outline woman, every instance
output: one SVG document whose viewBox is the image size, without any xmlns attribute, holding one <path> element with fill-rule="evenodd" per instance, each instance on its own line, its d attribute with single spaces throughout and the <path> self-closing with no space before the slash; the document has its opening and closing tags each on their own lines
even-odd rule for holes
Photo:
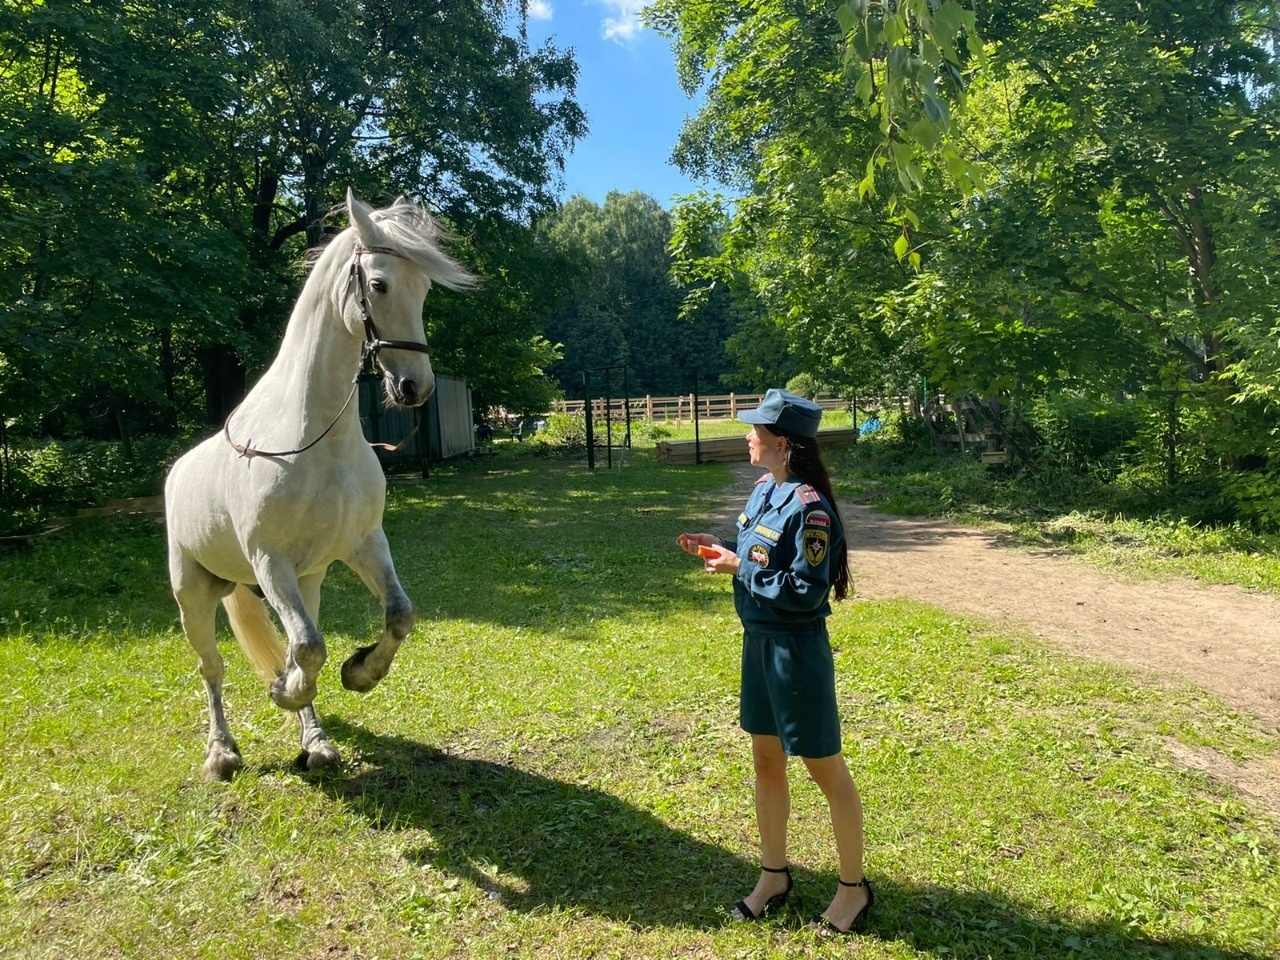
<svg viewBox="0 0 1280 960">
<path fill-rule="evenodd" d="M 706 572 L 732 575 L 736 610 L 744 627 L 740 723 L 752 738 L 756 814 L 761 843 L 762 871 L 753 890 L 733 908 L 734 918 L 751 922 L 784 903 L 792 887 L 786 836 L 789 811 L 788 756 L 798 755 L 828 801 L 841 870 L 837 891 L 825 912 L 808 926 L 822 937 L 848 933 L 869 913 L 874 895 L 863 873 L 863 831 L 861 801 L 842 754 L 833 662 L 826 626 L 832 591 L 838 601 L 849 595 L 850 577 L 844 531 L 829 478 L 818 452 L 816 437 L 822 411 L 816 403 L 782 390 L 770 389 L 757 409 L 740 414 L 739 419 L 754 426 L 747 437 L 751 464 L 768 470 L 756 485 L 738 522 L 737 540 L 724 542 L 710 533 L 682 534 L 676 542 L 687 552 L 704 557 Z"/>
</svg>

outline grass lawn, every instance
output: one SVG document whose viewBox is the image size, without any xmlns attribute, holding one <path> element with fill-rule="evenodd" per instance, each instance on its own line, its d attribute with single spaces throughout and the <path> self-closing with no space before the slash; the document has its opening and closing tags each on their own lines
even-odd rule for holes
<svg viewBox="0 0 1280 960">
<path fill-rule="evenodd" d="M 1120 670 L 1052 654 L 1030 641 L 932 608 L 897 602 L 842 604 L 832 619 L 847 754 L 867 807 L 868 869 L 878 896 L 867 936 L 823 944 L 800 930 L 835 889 L 836 864 L 820 793 L 795 769 L 791 839 L 797 889 L 786 910 L 762 924 L 729 924 L 724 910 L 752 887 L 757 868 L 748 741 L 736 726 L 738 632 L 728 585 L 675 548 L 673 538 L 723 506 L 724 466 L 665 467 L 637 448 L 620 469 L 587 471 L 583 460 L 536 455 L 527 443 L 481 463 L 439 467 L 428 482 L 391 487 L 386 527 L 403 583 L 420 608 L 420 621 L 384 684 L 363 698 L 340 689 L 336 665 L 376 632 L 379 611 L 351 573 L 335 567 L 326 586 L 323 619 L 331 652 L 316 707 L 345 760 L 341 771 L 318 777 L 295 769 L 296 725 L 275 708 L 228 636 L 227 706 L 247 767 L 230 785 L 200 780 L 206 725 L 203 692 L 167 590 L 162 529 L 142 521 L 103 522 L 0 558 L 0 956 L 16 958 L 792 957 L 1101 957 L 1273 958 L 1280 954 L 1280 825 L 1205 776 L 1178 768 L 1167 746 L 1175 742 L 1219 751 L 1240 762 L 1277 753 L 1280 744 L 1196 689 L 1153 689 Z"/>
</svg>

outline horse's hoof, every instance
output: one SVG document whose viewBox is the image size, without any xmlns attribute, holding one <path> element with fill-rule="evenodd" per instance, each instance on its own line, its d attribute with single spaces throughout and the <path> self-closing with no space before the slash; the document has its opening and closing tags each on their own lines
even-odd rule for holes
<svg viewBox="0 0 1280 960">
<path fill-rule="evenodd" d="M 221 745 L 212 745 L 207 754 L 203 769 L 204 776 L 207 780 L 224 782 L 230 781 L 233 777 L 243 766 L 243 759 L 238 753 Z"/>
<path fill-rule="evenodd" d="M 297 764 L 300 769 L 312 772 L 324 770 L 340 766 L 340 756 L 332 744 L 326 741 L 321 741 L 301 751 L 297 759 Z"/>
<path fill-rule="evenodd" d="M 368 693 L 382 679 L 382 675 L 374 675 L 366 666 L 366 660 L 369 654 L 375 647 L 371 645 L 359 649 L 343 663 L 341 670 L 341 680 L 343 687 L 353 692 Z"/>
</svg>

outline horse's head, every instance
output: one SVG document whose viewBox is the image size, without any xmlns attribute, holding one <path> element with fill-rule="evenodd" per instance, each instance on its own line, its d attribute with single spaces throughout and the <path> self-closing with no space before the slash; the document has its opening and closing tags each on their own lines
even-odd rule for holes
<svg viewBox="0 0 1280 960">
<path fill-rule="evenodd" d="M 384 210 L 373 211 L 347 191 L 347 206 L 354 235 L 344 316 L 351 331 L 365 340 L 365 347 L 383 376 L 387 396 L 394 405 L 420 406 L 433 394 L 435 383 L 422 317 L 424 301 L 433 281 L 458 290 L 474 285 L 475 278 L 440 249 L 441 231 L 432 217 L 419 207 L 403 198 Z"/>
</svg>

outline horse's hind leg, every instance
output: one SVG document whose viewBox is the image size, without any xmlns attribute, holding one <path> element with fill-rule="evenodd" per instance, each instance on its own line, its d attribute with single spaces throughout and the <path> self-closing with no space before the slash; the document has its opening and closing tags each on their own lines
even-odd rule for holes
<svg viewBox="0 0 1280 960">
<path fill-rule="evenodd" d="M 226 722 L 222 697 L 224 662 L 217 647 L 215 619 L 216 607 L 222 596 L 230 590 L 231 585 L 214 577 L 188 557 L 171 557 L 171 577 L 185 635 L 198 656 L 199 670 L 206 690 L 209 718 L 209 733 L 203 770 L 206 777 L 215 780 L 228 780 L 244 765 L 239 750 Z"/>
<path fill-rule="evenodd" d="M 414 607 L 398 581 L 384 532 L 379 528 L 346 561 L 384 606 L 385 616 L 383 632 L 375 644 L 359 648 L 343 665 L 341 673 L 343 686 L 352 691 L 366 693 L 385 677 L 401 643 L 411 630 L 415 619 Z"/>
<path fill-rule="evenodd" d="M 300 727 L 300 752 L 298 764 L 308 770 L 316 770 L 337 765 L 340 760 L 337 750 L 322 729 L 313 705 L 308 705 L 297 711 Z M 298 579 L 305 608 L 314 623 L 319 623 L 320 589 L 326 574 L 322 573 Z"/>
</svg>

